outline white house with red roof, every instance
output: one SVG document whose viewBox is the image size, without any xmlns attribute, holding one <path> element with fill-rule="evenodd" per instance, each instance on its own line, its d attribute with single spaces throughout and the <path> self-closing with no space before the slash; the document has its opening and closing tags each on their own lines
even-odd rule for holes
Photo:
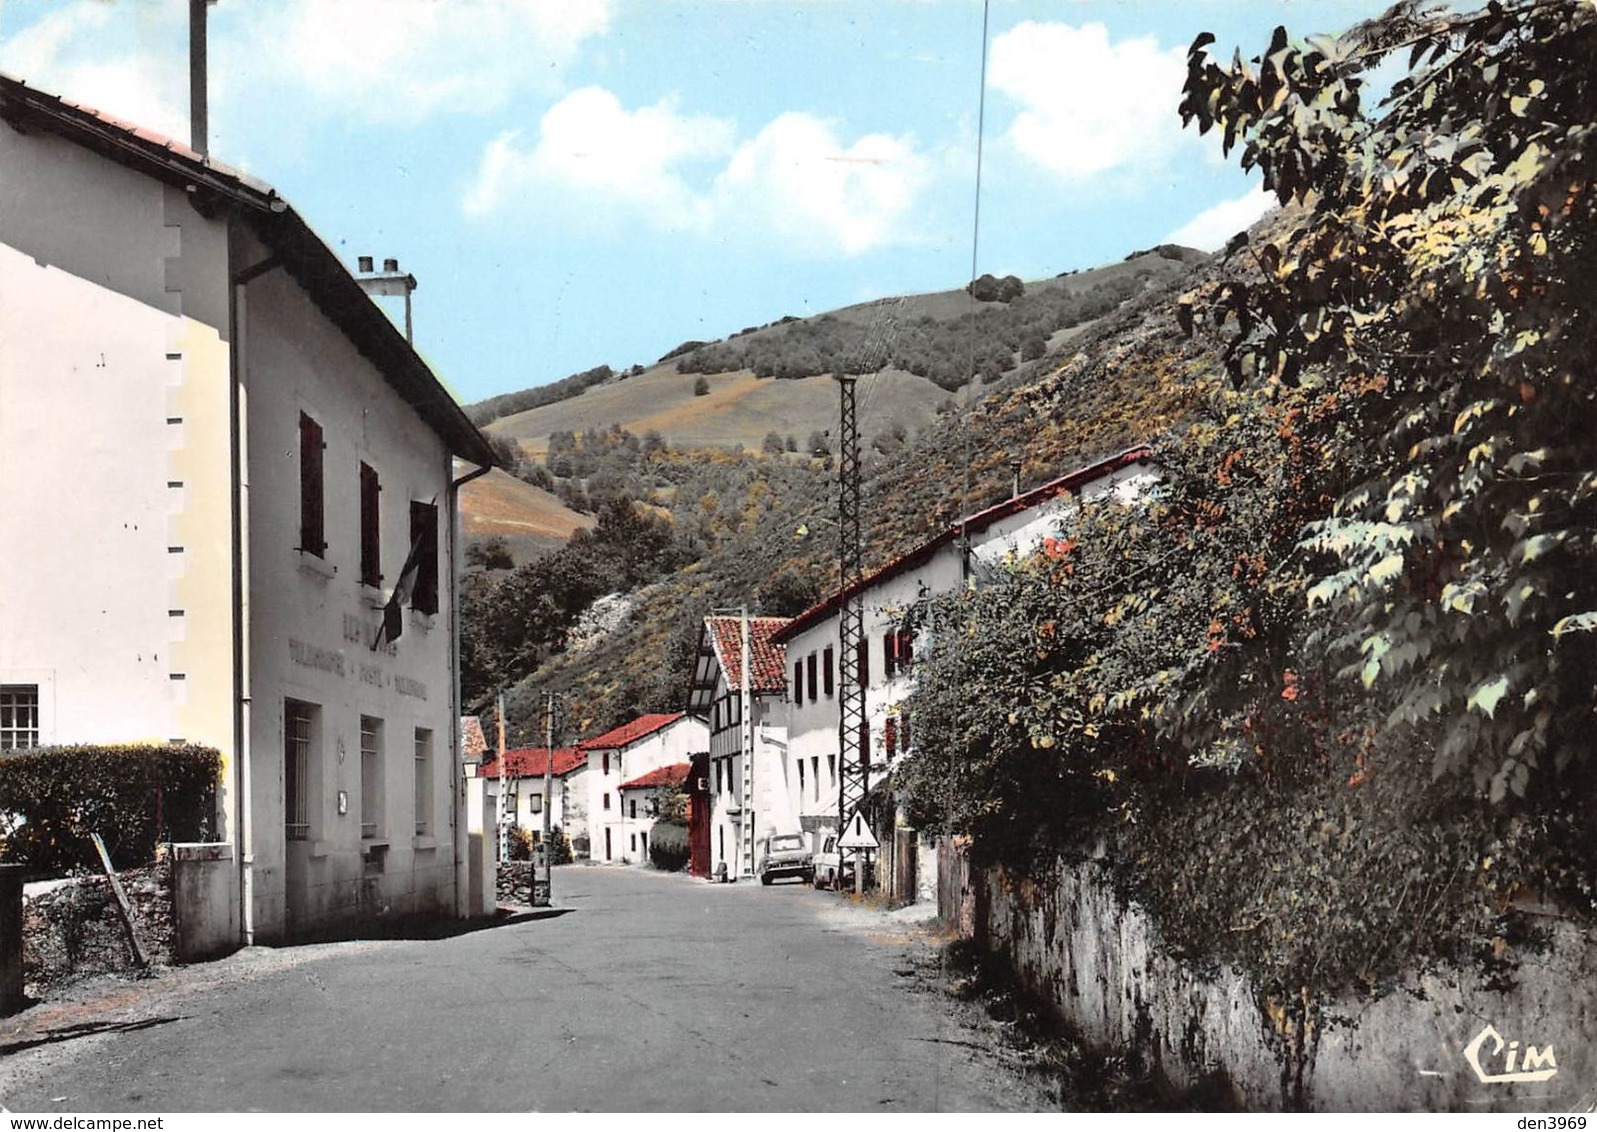
<svg viewBox="0 0 1597 1132">
<path fill-rule="evenodd" d="M 865 675 L 865 726 L 859 741 L 871 788 L 884 781 L 893 763 L 911 749 L 912 727 L 904 707 L 912 685 L 914 652 L 924 641 L 926 600 L 973 585 L 1004 563 L 1036 552 L 1050 538 L 1063 537 L 1080 502 L 1113 494 L 1129 501 L 1159 478 L 1151 448 L 1137 446 L 1064 475 L 968 517 L 792 619 L 775 634 L 773 643 L 786 649 L 788 703 L 787 783 L 791 804 L 806 832 L 839 828 L 838 773 L 840 700 L 840 610 L 846 600 L 858 599 L 862 606 L 863 638 L 859 669 Z M 879 841 L 894 834 L 894 830 L 876 830 Z"/>
<path fill-rule="evenodd" d="M 27 535 L 0 559 L 6 625 L 0 635 L 0 698 L 7 711 L 3 746 L 130 742 L 206 744 L 224 755 L 217 827 L 234 854 L 232 908 L 242 942 L 266 942 L 387 915 L 469 910 L 457 681 L 456 558 L 459 486 L 494 463 L 493 449 L 336 254 L 269 185 L 180 144 L 0 75 L 0 471 L 8 530 Z"/>
<path fill-rule="evenodd" d="M 704 722 L 684 712 L 644 714 L 601 735 L 580 741 L 576 747 L 587 759 L 589 855 L 593 861 L 634 863 L 647 857 L 627 848 L 637 829 L 623 807 L 621 793 L 623 785 L 651 772 L 665 767 L 690 763 L 692 755 L 707 750 L 709 734 Z"/>
<path fill-rule="evenodd" d="M 778 639 L 787 618 L 737 616 L 708 616 L 703 626 L 690 696 L 690 712 L 709 725 L 708 785 L 711 801 L 708 830 L 694 831 L 698 837 L 707 837 L 711 876 L 733 879 L 759 875 L 759 845 L 769 834 L 799 832 L 799 818 L 789 777 L 787 699 L 784 650 Z"/>
<path fill-rule="evenodd" d="M 477 769 L 477 776 L 483 780 L 487 797 L 493 801 L 493 810 L 509 828 L 527 829 L 540 836 L 543 828 L 544 793 L 546 770 L 550 780 L 550 825 L 569 840 L 574 834 L 585 836 L 587 832 L 588 789 L 586 780 L 588 761 L 586 753 L 573 746 L 562 748 L 525 747 L 507 750 L 502 764 L 497 755 L 490 755 Z"/>
<path fill-rule="evenodd" d="M 622 783 L 618 790 L 619 802 L 623 815 L 623 822 L 616 838 L 620 859 L 628 863 L 648 863 L 649 835 L 659 815 L 658 803 L 661 792 L 684 789 L 692 765 L 685 761 L 652 770 Z"/>
</svg>

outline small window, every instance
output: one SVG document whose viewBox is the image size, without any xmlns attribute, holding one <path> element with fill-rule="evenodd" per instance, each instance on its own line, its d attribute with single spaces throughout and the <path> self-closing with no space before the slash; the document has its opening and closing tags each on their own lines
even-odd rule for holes
<svg viewBox="0 0 1597 1132">
<path fill-rule="evenodd" d="M 308 840 L 311 836 L 311 823 L 315 798 L 313 786 L 317 770 L 316 747 L 319 710 L 316 705 L 285 698 L 284 794 L 285 836 L 287 840 Z"/>
<path fill-rule="evenodd" d="M 610 757 L 608 751 L 602 755 L 602 773 L 607 776 L 610 772 Z"/>
<path fill-rule="evenodd" d="M 834 650 L 831 646 L 827 646 L 823 652 L 822 666 L 823 680 L 823 694 L 830 699 L 835 693 L 834 670 L 835 657 Z"/>
<path fill-rule="evenodd" d="M 366 839 L 380 838 L 383 834 L 381 813 L 383 797 L 382 757 L 383 720 L 361 715 L 360 720 L 360 808 L 361 838 Z"/>
<path fill-rule="evenodd" d="M 804 793 L 806 776 L 805 773 L 805 765 L 803 759 L 798 759 L 797 764 L 799 791 L 801 799 Z"/>
<path fill-rule="evenodd" d="M 0 750 L 30 749 L 40 744 L 38 685 L 0 685 Z"/>
<path fill-rule="evenodd" d="M 811 775 L 813 784 L 814 800 L 818 801 L 819 797 L 820 789 L 819 756 L 813 756 L 811 760 Z"/>
<path fill-rule="evenodd" d="M 836 760 L 837 756 L 832 754 L 826 755 L 828 774 L 828 779 L 835 783 L 837 773 Z"/>
<path fill-rule="evenodd" d="M 907 670 L 913 664 L 913 632 L 907 628 L 899 630 L 896 636 L 897 663 L 900 670 Z"/>
<path fill-rule="evenodd" d="M 818 699 L 817 656 L 813 651 L 806 657 L 806 669 L 809 699 L 812 703 Z"/>
<path fill-rule="evenodd" d="M 418 837 L 430 834 L 432 827 L 433 795 L 432 756 L 433 734 L 431 729 L 417 728 L 414 735 L 415 803 L 415 832 Z"/>
<path fill-rule="evenodd" d="M 895 642 L 895 634 L 890 631 L 883 634 L 882 642 L 883 646 L 883 672 L 884 680 L 891 680 L 895 673 L 896 669 Z"/>
<path fill-rule="evenodd" d="M 801 705 L 803 701 L 802 661 L 795 659 L 793 673 L 793 688 L 792 697 L 795 705 Z"/>
<path fill-rule="evenodd" d="M 365 586 L 378 587 L 382 581 L 380 556 L 379 479 L 375 469 L 363 461 L 359 466 L 360 520 L 360 580 Z"/>
<path fill-rule="evenodd" d="M 606 791 L 602 796 L 603 802 L 603 809 L 607 811 L 611 809 L 611 795 Z"/>
<path fill-rule="evenodd" d="M 634 833 L 629 836 L 629 845 L 630 851 L 635 853 L 637 850 L 637 835 Z"/>
<path fill-rule="evenodd" d="M 325 555 L 323 459 L 325 445 L 321 425 L 302 411 L 299 418 L 300 467 L 300 551 L 321 557 Z"/>
<path fill-rule="evenodd" d="M 411 592 L 410 606 L 421 613 L 431 615 L 439 611 L 438 531 L 437 506 L 431 503 L 411 501 L 410 532 L 412 552 L 417 555 L 416 570 Z"/>
<path fill-rule="evenodd" d="M 869 686 L 870 678 L 869 653 L 868 640 L 862 636 L 858 642 L 856 664 L 857 662 L 857 679 L 859 687 L 864 688 Z"/>
<path fill-rule="evenodd" d="M 885 758 L 891 760 L 896 752 L 897 734 L 897 717 L 889 716 L 884 722 L 883 745 L 883 753 Z"/>
<path fill-rule="evenodd" d="M 637 819 L 637 803 L 636 799 L 631 799 L 629 802 L 629 818 L 633 819 Z"/>
</svg>

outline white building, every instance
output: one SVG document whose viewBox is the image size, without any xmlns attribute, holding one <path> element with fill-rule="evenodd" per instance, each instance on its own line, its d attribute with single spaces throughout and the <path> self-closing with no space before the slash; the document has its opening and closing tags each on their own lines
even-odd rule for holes
<svg viewBox="0 0 1597 1132">
<path fill-rule="evenodd" d="M 691 766 L 687 761 L 655 769 L 622 783 L 618 791 L 623 820 L 616 842 L 622 847 L 624 861 L 649 863 L 649 837 L 659 816 L 657 807 L 661 791 L 680 791 L 685 789 Z"/>
<path fill-rule="evenodd" d="M 365 917 L 464 909 L 455 615 L 456 457 L 487 470 L 493 450 L 337 257 L 268 185 L 160 137 L 0 76 L 0 474 L 12 537 L 0 558 L 5 614 L 0 653 L 7 745 L 180 741 L 210 745 L 224 754 L 218 825 L 237 853 L 241 938 L 262 942 Z M 410 560 L 408 600 L 393 605 L 398 640 L 378 640 L 385 608 Z"/>
<path fill-rule="evenodd" d="M 497 754 L 482 763 L 475 773 L 483 780 L 487 797 L 493 801 L 493 809 L 510 828 L 526 829 L 540 836 L 543 828 L 545 773 L 549 772 L 551 828 L 570 840 L 574 832 L 585 836 L 587 832 L 587 755 L 575 747 L 555 748 L 552 753 L 546 748 L 529 747 L 506 750 L 502 774 Z"/>
<path fill-rule="evenodd" d="M 679 712 L 646 714 L 601 735 L 578 742 L 577 747 L 587 757 L 589 852 L 593 861 L 635 863 L 648 859 L 634 845 L 638 826 L 629 824 L 621 795 L 623 785 L 651 771 L 678 764 L 690 764 L 692 756 L 708 748 L 708 731 L 703 721 Z"/>
<path fill-rule="evenodd" d="M 921 618 L 927 599 L 974 585 L 1005 561 L 1034 553 L 1050 537 L 1062 535 L 1078 503 L 1113 493 L 1130 499 L 1158 478 L 1151 449 L 1139 446 L 1087 466 L 972 515 L 897 558 L 854 585 L 796 616 L 775 634 L 772 642 L 786 650 L 788 694 L 786 776 L 792 806 L 806 832 L 839 827 L 838 779 L 840 696 L 840 610 L 845 600 L 859 599 L 862 611 L 866 727 L 859 743 L 872 788 L 885 779 L 892 764 L 911 748 L 912 728 L 904 708 L 911 688 L 914 650 L 924 642 Z M 894 833 L 878 829 L 878 838 Z"/>
<path fill-rule="evenodd" d="M 690 697 L 690 712 L 708 723 L 710 812 L 708 834 L 710 875 L 734 879 L 758 875 L 759 844 L 768 834 L 798 832 L 800 820 L 789 775 L 784 651 L 776 637 L 789 621 L 772 617 L 711 616 L 705 619 Z"/>
</svg>

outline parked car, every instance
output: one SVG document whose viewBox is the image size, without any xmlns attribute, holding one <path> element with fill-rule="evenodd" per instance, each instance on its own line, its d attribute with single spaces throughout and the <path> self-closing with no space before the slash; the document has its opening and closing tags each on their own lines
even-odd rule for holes
<svg viewBox="0 0 1597 1132">
<path fill-rule="evenodd" d="M 764 840 L 759 876 L 762 885 L 768 885 L 780 877 L 797 877 L 807 883 L 812 881 L 814 874 L 812 855 L 802 833 L 768 835 Z"/>
<path fill-rule="evenodd" d="M 854 881 L 854 854 L 841 852 L 838 847 L 838 835 L 827 828 L 822 831 L 821 849 L 813 855 L 812 882 L 816 888 L 851 887 Z"/>
</svg>

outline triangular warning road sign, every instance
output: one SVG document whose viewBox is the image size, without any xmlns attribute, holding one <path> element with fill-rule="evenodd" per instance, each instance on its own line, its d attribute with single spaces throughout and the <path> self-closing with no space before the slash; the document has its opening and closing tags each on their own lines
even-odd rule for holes
<svg viewBox="0 0 1597 1132">
<path fill-rule="evenodd" d="M 862 813 L 856 811 L 845 833 L 838 843 L 841 849 L 875 849 L 879 847 L 879 843 L 866 823 Z"/>
</svg>

